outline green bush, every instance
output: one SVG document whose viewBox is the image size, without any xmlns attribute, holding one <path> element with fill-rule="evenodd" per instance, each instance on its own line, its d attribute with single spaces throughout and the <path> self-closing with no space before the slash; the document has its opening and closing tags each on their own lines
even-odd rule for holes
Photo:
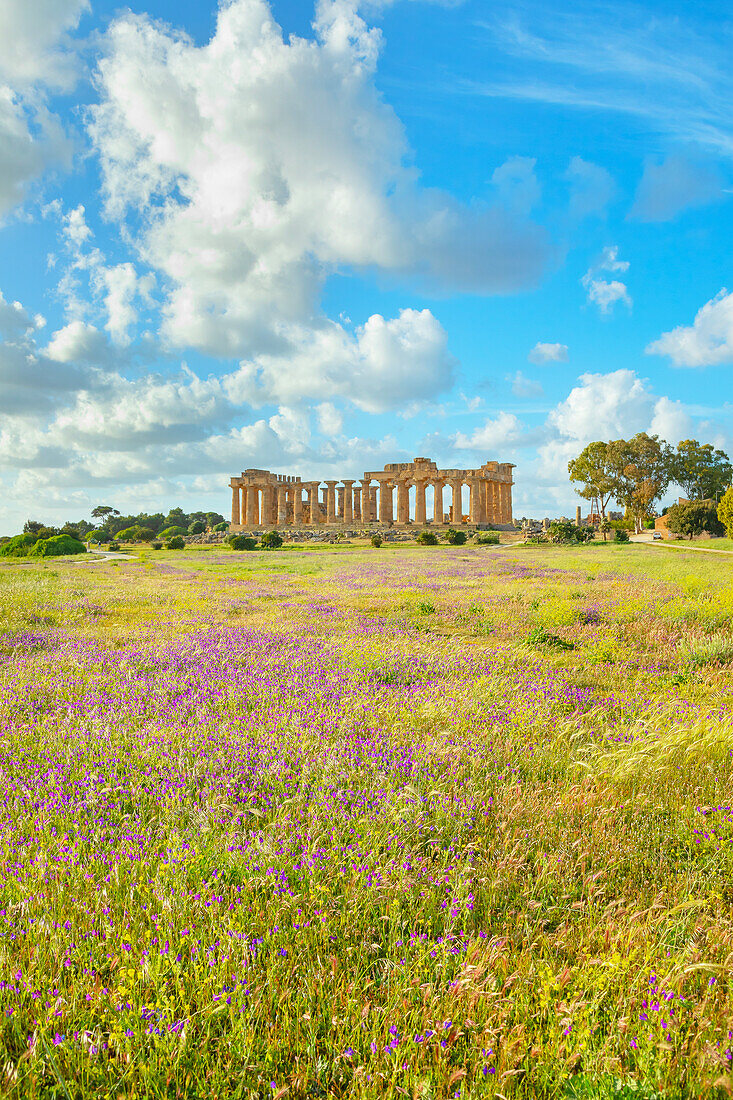
<svg viewBox="0 0 733 1100">
<path fill-rule="evenodd" d="M 0 547 L 0 556 L 7 557 L 26 557 L 35 544 L 36 540 L 35 536 L 29 533 L 25 533 L 13 537 Z"/>
<path fill-rule="evenodd" d="M 500 545 L 500 537 L 498 532 L 491 531 L 489 532 L 478 532 L 476 536 L 476 543 L 479 545 Z"/>
<path fill-rule="evenodd" d="M 371 538 L 371 545 L 376 548 L 382 547 L 382 538 L 378 534 L 374 534 Z"/>
<path fill-rule="evenodd" d="M 175 535 L 174 537 L 168 538 L 165 545 L 168 550 L 177 550 L 184 549 L 185 545 L 183 537 L 179 535 Z"/>
<path fill-rule="evenodd" d="M 136 524 L 118 531 L 116 537 L 118 540 L 126 542 L 151 542 L 155 537 L 155 532 L 150 528 L 141 526 Z"/>
<path fill-rule="evenodd" d="M 221 521 L 223 522 L 216 523 L 212 529 L 216 532 L 224 532 L 228 530 L 229 524 L 225 521 Z"/>
<path fill-rule="evenodd" d="M 151 545 L 152 549 L 157 550 L 158 550 L 162 549 L 163 545 L 162 541 L 156 540 L 151 543 Z"/>
<path fill-rule="evenodd" d="M 68 535 L 58 535 L 45 539 L 38 540 L 29 552 L 30 557 L 46 557 L 75 555 L 87 552 L 85 546 L 78 540 L 72 538 Z"/>
<path fill-rule="evenodd" d="M 236 551 L 252 551 L 256 549 L 256 540 L 251 537 L 243 535 L 234 535 L 229 538 L 228 542 L 231 548 Z"/>
<path fill-rule="evenodd" d="M 117 540 L 112 540 L 109 544 L 109 551 L 117 552 L 121 549 L 121 545 Z"/>
<path fill-rule="evenodd" d="M 729 538 L 733 538 L 733 486 L 725 492 L 717 506 L 717 516 L 719 520 L 723 525 Z"/>
<path fill-rule="evenodd" d="M 279 549 L 283 544 L 283 538 L 277 531 L 273 530 L 263 534 L 260 541 L 263 549 L 270 550 Z"/>
<path fill-rule="evenodd" d="M 206 524 L 199 520 L 198 520 L 191 523 L 188 528 L 188 533 L 192 535 L 200 534 L 206 531 Z"/>
<path fill-rule="evenodd" d="M 628 531 L 624 528 L 617 528 L 614 533 L 614 541 L 620 543 L 625 543 L 629 541 L 629 535 Z"/>
<path fill-rule="evenodd" d="M 526 639 L 527 643 L 534 646 L 538 646 L 542 645 L 563 650 L 572 650 L 575 648 L 574 644 L 563 639 L 557 635 L 550 633 L 543 627 L 538 626 L 532 629 Z"/>
<path fill-rule="evenodd" d="M 170 526 L 159 532 L 158 537 L 165 540 L 174 537 L 183 537 L 187 532 L 185 528 L 178 526 Z"/>
<path fill-rule="evenodd" d="M 465 544 L 467 540 L 467 535 L 465 531 L 459 531 L 451 527 L 449 527 L 445 534 L 445 540 L 451 545 L 457 545 L 461 546 Z"/>
<path fill-rule="evenodd" d="M 422 531 L 416 536 L 416 541 L 420 544 L 426 546 L 434 546 L 438 544 L 438 537 L 433 531 Z"/>
</svg>

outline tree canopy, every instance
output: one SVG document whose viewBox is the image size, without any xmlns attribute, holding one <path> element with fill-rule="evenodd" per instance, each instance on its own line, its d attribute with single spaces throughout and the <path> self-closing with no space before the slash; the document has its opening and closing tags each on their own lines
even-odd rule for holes
<svg viewBox="0 0 733 1100">
<path fill-rule="evenodd" d="M 724 533 L 724 524 L 719 520 L 715 504 L 709 501 L 698 500 L 677 504 L 670 507 L 667 513 L 667 524 L 670 531 L 676 534 L 687 535 L 690 539 L 705 532 L 718 536 Z"/>
<path fill-rule="evenodd" d="M 680 486 L 689 500 L 713 500 L 724 492 L 731 483 L 733 469 L 726 453 L 710 444 L 701 444 L 696 440 L 689 439 L 678 442 L 676 451 L 671 456 L 670 466 L 671 480 Z"/>
<path fill-rule="evenodd" d="M 614 495 L 616 484 L 615 470 L 609 452 L 609 444 L 602 441 L 595 441 L 587 445 L 578 457 L 568 462 L 568 470 L 571 481 L 579 482 L 583 487 L 577 490 L 580 496 L 587 500 L 597 499 L 601 515 L 605 520 L 605 509 L 608 502 Z"/>
<path fill-rule="evenodd" d="M 579 495 L 586 499 L 597 499 L 603 520 L 608 502 L 613 497 L 634 521 L 637 531 L 671 483 L 679 484 L 689 498 L 698 500 L 716 498 L 730 482 L 733 469 L 727 455 L 710 444 L 701 444 L 695 440 L 682 440 L 675 449 L 656 435 L 641 432 L 628 439 L 590 442 L 577 457 L 569 462 L 568 469 L 571 481 L 576 482 Z"/>
</svg>

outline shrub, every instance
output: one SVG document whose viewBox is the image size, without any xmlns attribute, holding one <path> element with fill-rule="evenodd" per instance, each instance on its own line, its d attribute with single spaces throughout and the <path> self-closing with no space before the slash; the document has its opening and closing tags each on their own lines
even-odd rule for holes
<svg viewBox="0 0 733 1100">
<path fill-rule="evenodd" d="M 117 540 L 112 540 L 109 545 L 108 549 L 115 552 L 121 550 L 121 545 Z"/>
<path fill-rule="evenodd" d="M 68 535 L 57 535 L 50 538 L 38 540 L 29 552 L 29 556 L 36 557 L 46 557 L 75 555 L 87 552 L 85 546 L 79 540 L 72 538 Z"/>
<path fill-rule="evenodd" d="M 544 628 L 539 626 L 532 629 L 526 639 L 528 644 L 536 646 L 543 645 L 563 650 L 573 650 L 575 647 L 573 643 L 567 641 L 556 635 L 549 632 Z"/>
<path fill-rule="evenodd" d="M 225 521 L 221 521 L 223 522 L 216 523 L 212 529 L 216 532 L 224 532 L 228 530 L 229 524 Z"/>
<path fill-rule="evenodd" d="M 183 537 L 179 535 L 175 535 L 174 537 L 168 538 L 165 545 L 168 550 L 175 550 L 184 549 L 185 545 Z"/>
<path fill-rule="evenodd" d="M 152 541 L 155 537 L 155 532 L 150 528 L 136 524 L 116 532 L 116 538 L 121 541 L 132 542 L 147 542 Z"/>
<path fill-rule="evenodd" d="M 376 548 L 382 547 L 382 538 L 378 534 L 374 534 L 371 538 L 371 545 Z"/>
<path fill-rule="evenodd" d="M 188 528 L 188 533 L 192 535 L 200 534 L 206 531 L 206 524 L 199 520 L 198 520 L 191 523 Z"/>
<path fill-rule="evenodd" d="M 496 545 L 500 544 L 500 537 L 498 532 L 491 531 L 489 532 L 478 532 L 476 536 L 476 543 L 479 545 Z"/>
<path fill-rule="evenodd" d="M 727 534 L 729 538 L 733 538 L 733 486 L 725 492 L 720 501 L 717 508 L 717 517 L 724 526 Z"/>
<path fill-rule="evenodd" d="M 25 533 L 13 537 L 7 542 L 0 547 L 0 555 L 7 557 L 23 557 L 27 556 L 37 540 L 34 534 L 29 533 Z"/>
<path fill-rule="evenodd" d="M 231 548 L 236 551 L 251 551 L 256 549 L 256 540 L 250 536 L 240 535 L 232 535 L 228 541 Z"/>
<path fill-rule="evenodd" d="M 422 531 L 416 536 L 416 541 L 420 544 L 426 546 L 434 546 L 438 544 L 438 537 L 433 531 Z"/>
<path fill-rule="evenodd" d="M 624 528 L 617 528 L 614 533 L 614 540 L 618 543 L 625 543 L 629 541 L 629 535 L 628 531 Z"/>
<path fill-rule="evenodd" d="M 465 544 L 467 540 L 467 535 L 465 531 L 459 531 L 451 527 L 449 527 L 445 534 L 445 540 L 451 545 L 456 545 L 461 546 Z"/>
<path fill-rule="evenodd" d="M 262 535 L 260 542 L 263 549 L 270 550 L 279 549 L 283 544 L 283 538 L 277 531 L 273 530 L 274 531 L 269 531 Z"/>
<path fill-rule="evenodd" d="M 182 537 L 187 533 L 185 528 L 178 526 L 170 526 L 159 532 L 159 537 L 163 540 L 178 536 Z"/>
<path fill-rule="evenodd" d="M 151 543 L 151 547 L 155 550 L 159 550 L 163 547 L 163 543 L 157 539 Z"/>
</svg>

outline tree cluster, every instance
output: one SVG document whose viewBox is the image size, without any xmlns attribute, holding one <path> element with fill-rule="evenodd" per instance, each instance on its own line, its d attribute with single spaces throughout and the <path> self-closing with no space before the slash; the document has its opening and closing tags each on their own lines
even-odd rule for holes
<svg viewBox="0 0 733 1100">
<path fill-rule="evenodd" d="M 167 514 L 161 512 L 150 514 L 142 512 L 135 515 L 122 515 L 117 510 L 105 505 L 99 505 L 91 513 L 92 517 L 98 521 L 99 525 L 94 531 L 94 541 L 105 542 L 113 538 L 125 541 L 151 541 L 157 537 L 165 539 L 201 533 L 209 527 L 214 528 L 221 524 L 225 530 L 228 525 L 220 513 L 197 511 L 187 513 L 178 507 L 170 509 Z"/>
<path fill-rule="evenodd" d="M 641 432 L 627 440 L 595 441 L 587 445 L 579 455 L 568 463 L 568 472 L 580 496 L 596 504 L 602 521 L 606 520 L 606 507 L 611 499 L 615 499 L 639 531 L 670 484 L 678 484 L 691 502 L 714 501 L 730 485 L 733 467 L 725 453 L 709 444 L 701 444 L 695 440 L 682 440 L 675 448 L 657 436 Z"/>
</svg>

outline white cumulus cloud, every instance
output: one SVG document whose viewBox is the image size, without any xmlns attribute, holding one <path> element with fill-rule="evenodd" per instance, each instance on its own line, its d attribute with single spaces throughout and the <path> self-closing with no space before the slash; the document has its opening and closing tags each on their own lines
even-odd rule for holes
<svg viewBox="0 0 733 1100">
<path fill-rule="evenodd" d="M 669 356 L 674 365 L 684 367 L 700 367 L 733 361 L 733 294 L 723 288 L 715 297 L 702 306 L 696 315 L 692 325 L 681 325 L 661 335 L 657 340 L 650 343 L 645 350 L 649 354 Z"/>
<path fill-rule="evenodd" d="M 224 357 L 281 356 L 305 345 L 349 341 L 348 335 L 331 332 L 319 305 L 322 286 L 329 274 L 346 269 L 374 270 L 457 289 L 500 293 L 538 280 L 551 250 L 544 230 L 527 219 L 526 210 L 536 187 L 530 164 L 513 163 L 497 171 L 498 197 L 465 204 L 439 191 L 420 188 L 401 123 L 378 91 L 374 80 L 382 33 L 366 25 L 352 2 L 321 0 L 316 9 L 315 39 L 284 38 L 265 0 L 235 0 L 219 9 L 215 35 L 203 47 L 143 16 L 127 14 L 111 23 L 97 74 L 101 97 L 93 112 L 91 134 L 100 158 L 108 214 L 121 220 L 128 209 L 148 211 L 143 227 L 130 227 L 141 257 L 166 286 L 161 333 L 170 344 Z M 368 321 L 361 341 L 369 341 L 380 323 Z M 390 364 L 391 375 L 402 370 L 397 359 Z"/>
<path fill-rule="evenodd" d="M 523 427 L 516 415 L 502 411 L 494 418 L 488 418 L 470 434 L 458 432 L 451 438 L 451 442 L 456 449 L 477 451 L 487 455 L 495 453 L 501 448 L 516 442 L 521 438 Z"/>
</svg>

